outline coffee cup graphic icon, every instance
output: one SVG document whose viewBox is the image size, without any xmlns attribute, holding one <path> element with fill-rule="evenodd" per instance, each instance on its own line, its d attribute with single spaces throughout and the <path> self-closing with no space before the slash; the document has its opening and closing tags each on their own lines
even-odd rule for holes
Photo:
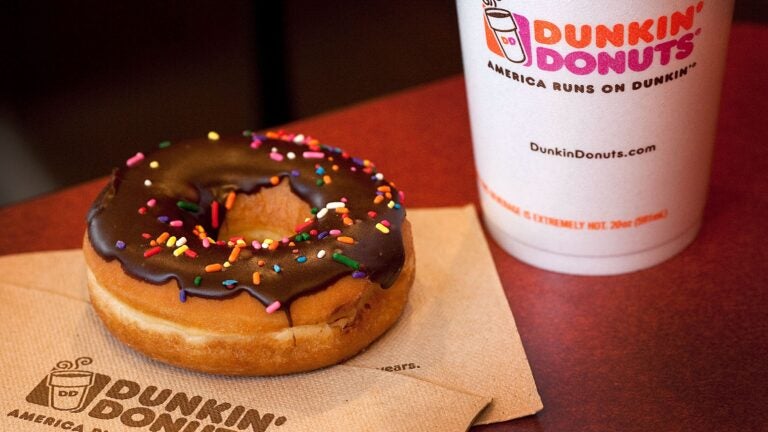
<svg viewBox="0 0 768 432">
<path fill-rule="evenodd" d="M 84 403 L 88 390 L 94 385 L 94 372 L 82 370 L 77 369 L 81 366 L 90 364 L 93 361 L 88 357 L 82 357 L 77 359 L 74 363 L 65 360 L 58 363 L 56 368 L 47 376 L 47 384 L 49 391 L 49 406 L 57 410 L 68 411 L 75 411 L 81 408 Z"/>
<path fill-rule="evenodd" d="M 93 385 L 93 372 L 76 370 L 70 371 L 65 370 L 51 372 L 48 377 L 48 385 L 50 389 L 50 395 L 49 406 L 57 410 L 74 411 L 80 408 L 84 401 L 89 388 Z"/>
<path fill-rule="evenodd" d="M 512 15 L 508 10 L 494 7 L 489 7 L 485 9 L 485 14 L 488 25 L 493 30 L 499 45 L 507 59 L 515 63 L 523 63 L 526 59 L 526 55 L 519 37 L 517 25 Z"/>
</svg>

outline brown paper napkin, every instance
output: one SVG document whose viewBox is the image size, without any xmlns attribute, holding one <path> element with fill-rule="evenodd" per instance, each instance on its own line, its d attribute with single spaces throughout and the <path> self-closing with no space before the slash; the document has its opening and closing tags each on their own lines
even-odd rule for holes
<svg viewBox="0 0 768 432">
<path fill-rule="evenodd" d="M 474 424 L 493 423 L 533 414 L 541 409 L 542 405 L 510 310 L 474 208 L 467 206 L 462 208 L 450 208 L 409 211 L 408 216 L 414 226 L 414 238 L 417 260 L 416 282 L 404 314 L 399 323 L 377 342 L 376 347 L 348 361 L 352 365 L 397 369 L 398 364 L 401 373 L 474 394 L 493 397 L 493 401 Z"/>
<path fill-rule="evenodd" d="M 89 307 L 81 251 L 65 251 L 0 257 L 0 316 L 6 331 L 0 342 L 0 402 L 0 430 L 166 431 L 191 432 L 339 430 L 350 431 L 464 431 L 473 423 L 490 423 L 532 414 L 542 407 L 517 331 L 473 207 L 410 211 L 417 256 L 417 277 L 407 309 L 395 327 L 363 353 L 344 364 L 310 373 L 270 378 L 232 378 L 194 373 L 155 362 L 123 346 L 109 335 Z"/>
</svg>

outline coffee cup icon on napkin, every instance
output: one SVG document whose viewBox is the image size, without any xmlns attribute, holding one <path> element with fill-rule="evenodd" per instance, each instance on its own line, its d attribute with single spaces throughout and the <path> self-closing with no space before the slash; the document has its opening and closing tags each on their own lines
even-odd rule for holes
<svg viewBox="0 0 768 432">
<path fill-rule="evenodd" d="M 79 366 L 89 365 L 92 361 L 89 357 L 80 357 L 73 363 L 69 361 L 62 361 L 58 363 L 56 368 L 48 375 L 47 382 L 49 389 L 49 406 L 57 410 L 68 411 L 76 411 L 82 408 L 85 401 L 85 397 L 94 382 L 94 373 L 90 371 L 79 370 Z"/>
</svg>

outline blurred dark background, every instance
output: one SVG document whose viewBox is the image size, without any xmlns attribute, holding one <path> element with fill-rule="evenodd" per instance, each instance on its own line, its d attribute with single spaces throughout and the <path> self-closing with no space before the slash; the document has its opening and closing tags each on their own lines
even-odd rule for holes
<svg viewBox="0 0 768 432">
<path fill-rule="evenodd" d="M 0 7 L 0 47 L 2 53 L 0 79 L 0 205 L 5 205 L 82 181 L 108 174 L 111 168 L 139 150 L 166 139 L 202 136 L 211 129 L 223 134 L 235 134 L 245 129 L 263 129 L 462 72 L 455 7 L 453 0 L 287 1 L 146 1 L 116 2 L 88 0 L 70 2 L 7 0 Z M 737 0 L 735 21 L 768 22 L 768 0 Z"/>
</svg>

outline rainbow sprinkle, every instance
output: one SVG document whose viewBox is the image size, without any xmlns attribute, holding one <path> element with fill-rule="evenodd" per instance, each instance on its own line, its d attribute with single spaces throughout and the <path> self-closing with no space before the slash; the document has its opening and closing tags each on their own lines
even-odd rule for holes
<svg viewBox="0 0 768 432">
<path fill-rule="evenodd" d="M 337 241 L 347 244 L 355 244 L 355 240 L 351 237 L 347 236 L 339 236 L 338 238 L 337 236 Z"/>
<path fill-rule="evenodd" d="M 192 212 L 198 212 L 200 209 L 198 205 L 194 203 L 182 200 L 177 201 L 177 205 L 180 209 Z"/>
<path fill-rule="evenodd" d="M 239 246 L 235 246 L 232 250 L 228 258 L 229 263 L 234 263 L 237 259 L 240 253 L 241 249 Z"/>
<path fill-rule="evenodd" d="M 143 256 L 145 257 L 143 258 L 148 258 L 157 254 L 161 252 L 162 250 L 161 246 L 156 246 L 144 252 Z"/>
<path fill-rule="evenodd" d="M 355 270 L 359 270 L 360 266 L 359 262 L 340 253 L 334 253 L 331 258 L 335 261 L 345 265 Z"/>
<path fill-rule="evenodd" d="M 186 252 L 189 248 L 187 245 L 182 245 L 174 250 L 173 253 L 174 256 L 178 257 Z"/>
<path fill-rule="evenodd" d="M 126 164 L 128 167 L 132 167 L 143 161 L 145 157 L 143 153 L 139 152 L 132 156 L 131 158 L 127 159 Z"/>
<path fill-rule="evenodd" d="M 206 265 L 204 269 L 207 273 L 218 272 L 222 270 L 222 265 L 217 263 Z"/>
<path fill-rule="evenodd" d="M 295 229 L 295 233 L 299 233 L 303 231 L 314 223 L 314 219 L 309 219 L 303 223 L 296 226 Z"/>
<path fill-rule="evenodd" d="M 229 210 L 233 207 L 235 201 L 236 195 L 235 191 L 230 191 L 227 196 L 225 203 L 225 207 L 228 211 Z"/>
<path fill-rule="evenodd" d="M 212 201 L 210 206 L 211 208 L 211 226 L 215 229 L 219 227 L 219 205 L 218 201 Z"/>
<path fill-rule="evenodd" d="M 271 314 L 278 310 L 281 306 L 281 304 L 279 301 L 275 301 L 265 308 L 267 309 L 265 309 L 268 314 Z"/>
</svg>

